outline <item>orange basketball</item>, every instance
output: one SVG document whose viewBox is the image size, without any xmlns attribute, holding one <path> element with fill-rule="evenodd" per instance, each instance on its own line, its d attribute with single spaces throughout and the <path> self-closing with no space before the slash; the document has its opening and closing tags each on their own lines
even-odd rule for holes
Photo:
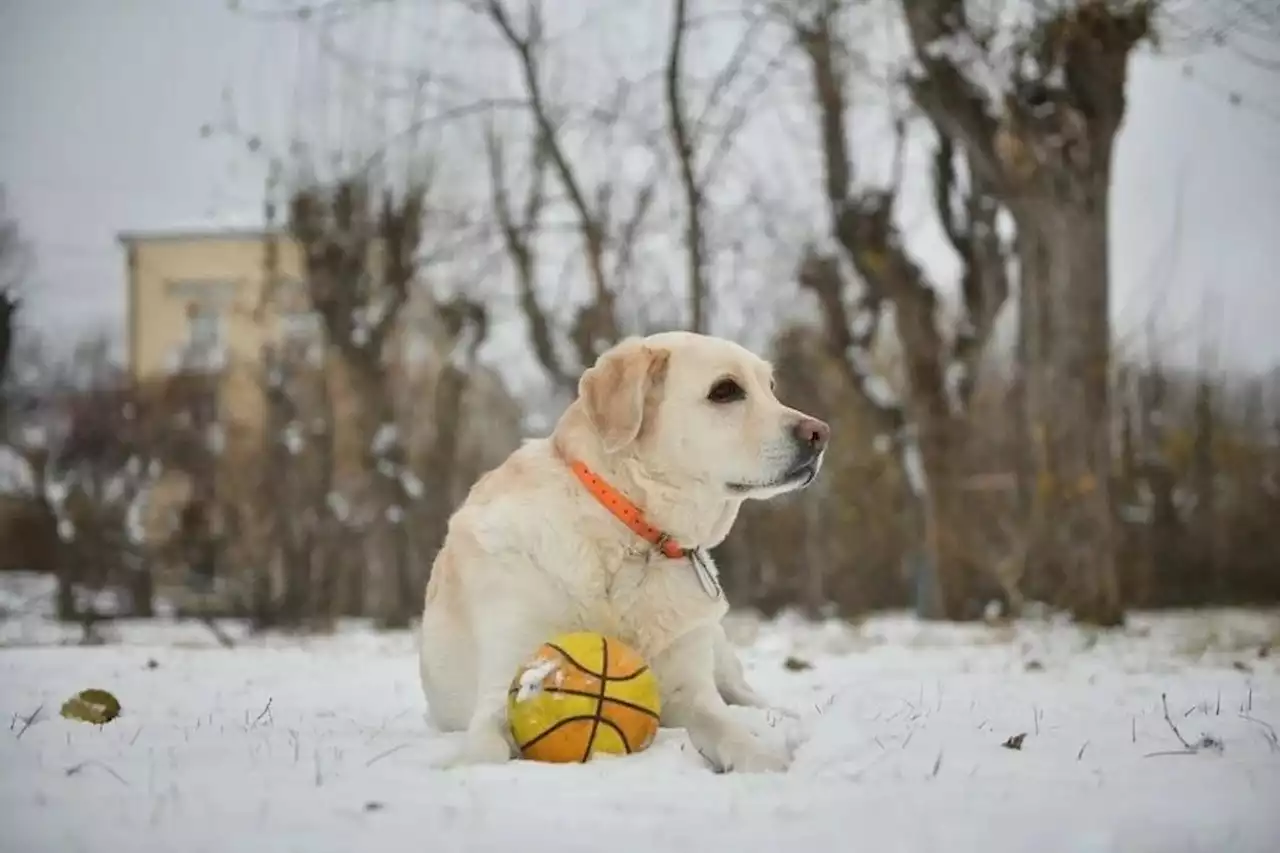
<svg viewBox="0 0 1280 853">
<path fill-rule="evenodd" d="M 660 701 L 657 681 L 645 661 L 636 651 L 619 640 L 592 632 L 579 632 L 562 635 L 544 644 L 518 671 L 509 690 L 508 721 L 523 758 L 547 762 L 584 762 L 599 753 L 628 754 L 646 749 L 656 736 L 660 717 Z"/>
</svg>

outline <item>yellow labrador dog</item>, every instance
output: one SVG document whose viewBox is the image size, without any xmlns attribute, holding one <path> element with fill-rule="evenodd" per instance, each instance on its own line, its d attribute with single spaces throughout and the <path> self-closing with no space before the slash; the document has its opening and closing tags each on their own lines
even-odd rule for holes
<svg viewBox="0 0 1280 853">
<path fill-rule="evenodd" d="M 508 761 L 515 753 L 505 716 L 508 686 L 519 666 L 545 641 L 559 632 L 589 630 L 619 637 L 648 659 L 662 688 L 662 725 L 686 729 L 692 743 L 718 770 L 781 771 L 790 761 L 785 747 L 761 739 L 731 715 L 728 705 L 769 707 L 748 684 L 720 621 L 727 609 L 708 550 L 725 539 L 745 499 L 765 499 L 808 485 L 818 475 L 829 435 L 828 425 L 780 403 L 774 393 L 771 365 L 744 348 L 722 339 L 680 331 L 623 340 L 581 376 L 578 395 L 547 438 L 530 440 L 477 482 L 452 518 L 427 588 L 421 630 L 421 675 L 432 722 L 443 731 L 465 731 L 460 751 L 447 762 L 452 766 Z"/>
</svg>

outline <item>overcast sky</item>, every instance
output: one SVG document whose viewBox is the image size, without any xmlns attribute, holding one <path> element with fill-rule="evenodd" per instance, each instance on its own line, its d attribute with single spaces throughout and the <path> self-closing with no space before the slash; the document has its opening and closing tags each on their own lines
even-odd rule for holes
<svg viewBox="0 0 1280 853">
<path fill-rule="evenodd" d="M 38 267 L 29 292 L 29 319 L 62 340 L 95 328 L 119 334 L 124 313 L 123 256 L 115 240 L 118 231 L 252 220 L 261 205 L 262 165 L 230 142 L 202 139 L 199 128 L 223 115 L 222 93 L 229 90 L 237 117 L 249 127 L 270 127 L 296 98 L 298 28 L 231 15 L 220 0 L 0 0 L 0 181 L 7 190 L 9 206 L 35 250 Z M 1265 74 L 1225 53 L 1197 59 L 1190 79 L 1179 61 L 1140 58 L 1133 63 L 1130 109 L 1118 152 L 1114 219 L 1115 316 L 1122 332 L 1138 327 L 1154 305 L 1167 336 L 1216 325 L 1231 364 L 1260 371 L 1280 363 L 1280 74 Z M 1239 105 L 1230 103 L 1232 90 L 1243 95 Z M 1173 241 L 1180 197 L 1181 221 Z"/>
</svg>

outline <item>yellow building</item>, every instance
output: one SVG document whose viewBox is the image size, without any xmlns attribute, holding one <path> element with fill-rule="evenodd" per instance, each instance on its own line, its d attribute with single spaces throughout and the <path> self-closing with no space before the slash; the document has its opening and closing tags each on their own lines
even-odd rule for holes
<svg viewBox="0 0 1280 853">
<path fill-rule="evenodd" d="M 315 368 L 331 365 L 319 318 L 310 309 L 304 286 L 304 260 L 299 246 L 285 234 L 257 229 L 127 231 L 118 237 L 126 253 L 127 291 L 127 355 L 129 372 L 136 381 L 146 382 L 177 373 L 211 373 L 217 375 L 219 421 L 226 427 L 228 443 L 243 437 L 259 448 L 265 407 L 263 358 L 266 344 L 310 346 L 315 355 L 307 359 Z M 383 355 L 389 362 L 398 410 L 406 427 L 400 434 L 411 459 L 430 438 L 435 418 L 430 408 L 437 376 L 450 354 L 433 300 L 427 289 L 415 286 Z M 471 378 L 463 409 L 475 411 L 481 424 L 468 429 L 463 450 L 482 470 L 506 452 L 518 438 L 520 410 L 494 372 L 480 369 Z M 334 415 L 337 464 L 341 469 L 365 449 L 348 443 L 354 395 L 345 393 L 340 371 L 326 368 L 329 401 Z"/>
<path fill-rule="evenodd" d="M 304 336 L 316 334 L 316 321 L 301 298 L 302 260 L 297 245 L 285 237 L 261 230 L 227 229 L 223 230 L 127 232 L 119 235 L 126 252 L 128 300 L 127 341 L 129 368 L 135 379 L 144 380 L 186 369 L 220 368 L 228 362 L 257 361 L 262 347 L 273 335 Z M 275 242 L 277 284 L 269 289 L 268 244 Z"/>
<path fill-rule="evenodd" d="M 286 478 L 290 488 L 306 487 L 315 465 L 332 466 L 328 498 L 359 501 L 371 443 L 356 425 L 364 420 L 341 360 L 326 343 L 320 318 L 308 309 L 302 252 L 288 236 L 259 230 L 228 230 L 127 232 L 119 236 L 127 257 L 127 368 L 136 383 L 169 387 L 165 377 L 211 378 L 207 412 L 216 412 L 217 469 L 212 478 L 199 480 L 217 492 L 200 499 L 195 479 L 171 471 L 155 486 L 144 523 L 149 539 L 163 549 L 186 538 L 181 531 L 191 513 L 230 533 L 238 552 L 229 561 L 246 567 L 261 563 L 271 552 L 260 529 L 270 509 L 259 505 L 263 499 L 264 452 L 307 453 L 289 439 L 308 432 L 325 415 L 332 426 L 332 454 L 296 455 L 298 470 Z M 496 464 L 519 440 L 521 409 L 494 372 L 478 368 L 470 376 L 459 415 L 440 414 L 434 406 L 436 382 L 449 358 L 448 343 L 429 289 L 415 286 L 383 353 L 391 374 L 397 433 L 414 473 L 408 482 L 445 490 L 458 501 L 477 475 Z M 274 374 L 263 361 L 271 351 L 286 352 L 290 343 L 301 371 L 292 374 L 306 390 L 305 411 L 292 411 L 287 428 L 268 432 L 269 416 L 280 417 L 266 405 Z M 425 467 L 440 416 L 464 419 L 452 482 L 438 482 Z M 180 573 L 184 556 L 172 558 Z M 198 506 L 211 506 L 213 515 L 206 516 Z M 175 577 L 162 568 L 164 583 Z"/>
</svg>

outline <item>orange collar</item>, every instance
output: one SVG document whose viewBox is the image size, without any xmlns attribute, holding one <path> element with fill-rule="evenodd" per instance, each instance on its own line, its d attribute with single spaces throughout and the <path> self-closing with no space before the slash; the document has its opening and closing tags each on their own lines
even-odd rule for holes
<svg viewBox="0 0 1280 853">
<path fill-rule="evenodd" d="M 668 558 L 677 559 L 689 556 L 690 552 L 680 546 L 665 533 L 647 522 L 639 508 L 606 482 L 597 476 L 581 461 L 571 461 L 570 467 L 589 492 L 618 519 L 640 537 L 656 547 Z"/>
</svg>

